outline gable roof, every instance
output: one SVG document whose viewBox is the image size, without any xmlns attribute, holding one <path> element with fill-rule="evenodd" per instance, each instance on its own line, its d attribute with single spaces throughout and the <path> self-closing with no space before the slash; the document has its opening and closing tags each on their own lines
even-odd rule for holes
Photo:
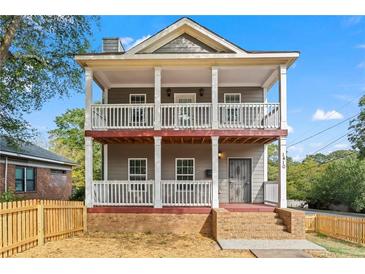
<svg viewBox="0 0 365 274">
<path fill-rule="evenodd" d="M 142 42 L 133 47 L 126 52 L 126 54 L 151 53 L 155 49 L 154 45 L 163 45 L 183 34 L 187 34 L 199 40 L 206 45 L 215 49 L 219 52 L 230 53 L 242 53 L 246 52 L 246 51 L 206 28 L 189 18 L 183 17 L 150 37 Z"/>
<path fill-rule="evenodd" d="M 60 164 L 69 165 L 75 165 L 74 162 L 64 157 L 45 149 L 31 143 L 23 142 L 16 147 L 9 142 L 7 138 L 0 136 L 0 154 L 22 158 L 26 158 L 36 160 L 47 162 L 51 162 Z"/>
</svg>

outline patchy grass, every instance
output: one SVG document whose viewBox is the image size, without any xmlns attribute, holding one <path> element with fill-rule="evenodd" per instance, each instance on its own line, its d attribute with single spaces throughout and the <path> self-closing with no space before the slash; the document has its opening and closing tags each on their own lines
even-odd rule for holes
<svg viewBox="0 0 365 274">
<path fill-rule="evenodd" d="M 307 239 L 325 248 L 326 248 L 327 252 L 322 254 L 318 253 L 319 254 L 313 253 L 312 255 L 319 257 L 347 258 L 365 258 L 365 246 L 362 246 L 344 241 L 335 239 L 321 234 L 309 233 L 311 234 L 307 234 Z"/>
<path fill-rule="evenodd" d="M 16 255 L 15 257 L 28 258 L 91 258 L 96 257 L 103 258 L 157 258 L 161 257 L 176 258 L 207 258 L 230 257 L 251 258 L 255 257 L 249 251 L 229 250 L 221 250 L 217 244 L 213 239 L 199 235 L 152 234 L 150 233 L 90 233 L 66 239 L 47 243 L 43 246 L 36 247 Z"/>
</svg>

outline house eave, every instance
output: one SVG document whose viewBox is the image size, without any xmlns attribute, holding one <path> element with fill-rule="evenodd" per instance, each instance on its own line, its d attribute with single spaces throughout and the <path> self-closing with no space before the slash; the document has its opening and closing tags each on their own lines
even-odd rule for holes
<svg viewBox="0 0 365 274">
<path fill-rule="evenodd" d="M 52 163 L 64 165 L 71 166 L 76 166 L 76 163 L 73 163 L 61 161 L 55 160 L 39 157 L 23 154 L 19 153 L 15 153 L 6 151 L 0 151 L 0 155 L 10 156 L 13 157 L 22 158 L 39 161 Z"/>
</svg>

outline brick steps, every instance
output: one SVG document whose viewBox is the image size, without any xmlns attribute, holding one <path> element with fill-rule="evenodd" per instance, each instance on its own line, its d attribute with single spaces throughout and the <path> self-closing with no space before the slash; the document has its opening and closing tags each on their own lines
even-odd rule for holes
<svg viewBox="0 0 365 274">
<path fill-rule="evenodd" d="M 273 212 L 230 212 L 222 210 L 213 211 L 213 225 L 216 225 L 215 229 L 216 231 L 216 238 L 223 239 L 293 239 L 293 235 L 288 232 L 288 228 L 284 224 L 282 220 L 277 213 Z"/>
</svg>

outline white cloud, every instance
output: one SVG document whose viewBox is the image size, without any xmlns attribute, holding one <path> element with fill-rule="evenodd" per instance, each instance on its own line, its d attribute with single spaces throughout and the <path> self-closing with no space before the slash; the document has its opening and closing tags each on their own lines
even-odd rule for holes
<svg viewBox="0 0 365 274">
<path fill-rule="evenodd" d="M 354 26 L 358 24 L 362 21 L 362 17 L 360 16 L 348 16 L 350 17 L 346 17 L 342 22 L 345 27 L 349 27 Z"/>
<path fill-rule="evenodd" d="M 360 63 L 357 65 L 357 68 L 365 68 L 365 61 Z"/>
<path fill-rule="evenodd" d="M 304 151 L 304 147 L 301 145 L 293 145 L 295 146 L 290 146 L 288 149 L 288 151 L 293 152 L 302 153 Z"/>
<path fill-rule="evenodd" d="M 365 49 L 365 44 L 360 44 L 356 46 L 356 48 L 360 48 Z"/>
<path fill-rule="evenodd" d="M 288 131 L 288 133 L 293 133 L 294 132 L 294 128 L 289 125 L 287 125 Z"/>
<path fill-rule="evenodd" d="M 122 37 L 121 40 L 126 51 L 133 47 L 137 45 L 152 36 L 149 34 L 144 36 L 143 36 L 137 39 L 135 39 L 131 37 Z"/>
<path fill-rule="evenodd" d="M 338 150 L 343 149 L 349 149 L 350 147 L 351 146 L 347 143 L 339 143 L 337 144 L 336 145 L 335 143 L 334 148 Z"/>
<path fill-rule="evenodd" d="M 312 148 L 317 148 L 323 145 L 322 144 L 321 142 L 317 142 L 315 143 L 311 143 L 308 145 Z"/>
<path fill-rule="evenodd" d="M 312 119 L 315 121 L 335 120 L 338 120 L 343 119 L 343 115 L 340 113 L 334 110 L 330 111 L 325 111 L 321 109 L 317 109 L 315 113 L 313 115 Z"/>
<path fill-rule="evenodd" d="M 303 160 L 304 160 L 305 156 L 303 155 L 298 155 L 300 154 L 292 156 L 292 159 L 297 162 L 299 162 Z"/>
<path fill-rule="evenodd" d="M 139 44 L 147 39 L 151 37 L 151 35 L 149 34 L 147 35 L 135 40 L 135 41 L 132 45 L 131 47 L 133 47 Z"/>
</svg>

